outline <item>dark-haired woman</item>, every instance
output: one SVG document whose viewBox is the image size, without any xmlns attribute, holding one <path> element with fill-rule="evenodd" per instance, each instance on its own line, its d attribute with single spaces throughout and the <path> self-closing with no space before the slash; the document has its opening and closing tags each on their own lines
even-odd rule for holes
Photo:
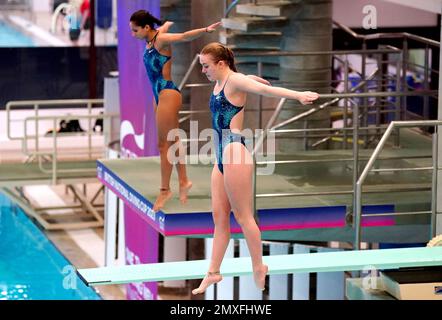
<svg viewBox="0 0 442 320">
<path fill-rule="evenodd" d="M 215 137 L 216 163 L 212 171 L 211 182 L 212 213 L 215 226 L 214 230 L 212 254 L 208 272 L 198 288 L 193 290 L 192 294 L 201 294 L 211 285 L 222 280 L 220 269 L 222 261 L 230 239 L 230 212 L 233 211 L 236 220 L 241 227 L 251 256 L 254 278 L 257 288 L 264 290 L 266 275 L 269 267 L 263 264 L 261 234 L 253 216 L 252 207 L 252 181 L 253 163 L 251 155 L 245 146 L 244 138 L 240 133 L 242 129 L 244 117 L 244 106 L 246 102 L 247 92 L 266 96 L 299 100 L 303 104 L 310 104 L 320 96 L 316 93 L 308 91 L 300 92 L 278 87 L 274 87 L 264 84 L 259 78 L 238 73 L 234 63 L 234 55 L 230 49 L 219 43 L 212 43 L 207 45 L 202 49 L 199 58 L 203 73 L 215 84 L 209 104 L 212 115 L 212 123 Z"/>
<path fill-rule="evenodd" d="M 176 165 L 178 173 L 179 183 L 179 195 L 181 203 L 186 203 L 188 192 L 193 183 L 188 179 L 184 162 L 184 150 L 179 140 L 172 141 L 168 141 L 167 137 L 169 132 L 179 127 L 179 122 L 178 113 L 182 104 L 182 97 L 180 91 L 171 79 L 171 44 L 179 42 L 184 42 L 193 40 L 207 33 L 213 32 L 222 23 L 218 22 L 207 27 L 188 31 L 181 33 L 175 33 L 161 32 L 158 28 L 163 23 L 145 10 L 140 10 L 132 14 L 130 21 L 130 28 L 134 37 L 147 42 L 143 58 L 149 79 L 151 83 L 156 105 L 155 109 L 158 134 L 158 147 L 160 152 L 161 172 L 161 180 L 160 193 L 153 207 L 154 212 L 160 210 L 172 195 L 170 188 L 170 179 L 173 166 L 167 155 L 169 149 L 174 143 L 178 143 L 178 159 L 180 159 Z"/>
</svg>

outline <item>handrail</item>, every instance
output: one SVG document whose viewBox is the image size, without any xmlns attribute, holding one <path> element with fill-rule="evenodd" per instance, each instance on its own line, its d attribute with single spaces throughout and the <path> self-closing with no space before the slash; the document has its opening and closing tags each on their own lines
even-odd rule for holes
<svg viewBox="0 0 442 320">
<path fill-rule="evenodd" d="M 235 53 L 235 57 L 253 56 L 254 57 L 261 56 L 265 57 L 270 56 L 293 56 L 316 55 L 337 55 L 358 54 L 367 53 L 365 54 L 382 53 L 401 53 L 401 50 L 397 48 L 392 48 L 390 49 L 371 49 L 349 50 L 344 50 L 322 51 L 264 51 L 266 52 L 260 51 L 255 51 L 239 52 Z M 234 53 L 236 49 L 233 49 Z"/>
<path fill-rule="evenodd" d="M 198 61 L 199 55 L 200 54 L 196 54 L 191 63 L 187 71 L 178 87 L 180 91 L 184 88 L 184 86 L 188 80 L 188 79 L 190 76 L 192 71 L 196 65 Z"/>
<path fill-rule="evenodd" d="M 362 185 L 367 177 L 384 146 L 395 128 L 430 126 L 431 127 L 436 127 L 435 133 L 433 135 L 432 153 L 433 157 L 433 166 L 430 168 L 433 170 L 432 181 L 431 215 L 430 232 L 431 237 L 434 237 L 436 232 L 436 219 L 437 197 L 437 171 L 439 170 L 438 163 L 438 138 L 437 127 L 442 124 L 442 120 L 429 120 L 425 121 L 392 121 L 385 132 L 363 170 L 356 184 L 354 210 L 354 226 L 355 230 L 354 249 L 358 250 L 360 249 L 361 235 L 361 218 L 366 215 L 362 215 Z M 393 212 L 389 215 L 395 215 Z"/>
<path fill-rule="evenodd" d="M 224 17 L 227 18 L 230 13 L 236 5 L 241 1 L 239 0 L 235 0 L 226 8 L 225 9 Z"/>
<path fill-rule="evenodd" d="M 263 52 L 255 51 L 243 53 L 241 52 L 234 54 L 238 57 L 251 56 L 259 57 L 262 56 L 293 56 L 314 55 L 361 54 L 364 56 L 371 53 L 384 54 L 392 53 L 401 54 L 407 49 L 402 50 L 391 46 L 387 46 L 381 49 L 367 49 L 364 47 L 360 50 L 318 51 L 283 52 L 279 51 L 270 51 Z M 341 99 L 355 98 L 380 97 L 404 97 L 412 95 L 428 96 L 429 95 L 437 94 L 437 90 L 425 90 L 418 93 L 412 92 L 397 92 L 355 93 L 355 91 L 366 83 L 369 79 L 365 79 L 356 87 L 352 88 L 350 92 L 338 94 L 321 94 L 319 98 L 332 98 L 334 102 L 325 103 L 319 106 L 323 108 Z M 269 130 L 278 128 L 278 126 L 273 127 L 275 121 L 283 106 L 285 99 L 281 99 L 279 103 L 266 126 L 265 130 L 259 137 L 252 152 L 252 158 L 254 162 L 253 188 L 254 198 L 253 207 L 255 219 L 257 219 L 256 200 L 260 195 L 256 195 L 256 187 L 257 167 L 256 154 L 263 142 Z M 439 44 L 432 40 L 404 33 L 405 34 L 395 34 L 391 35 L 383 34 L 377 34 L 376 36 L 366 37 L 369 40 L 378 37 L 393 38 L 398 36 L 402 36 L 418 40 L 427 41 L 428 44 L 435 45 Z M 357 125 L 354 125 L 353 142 L 354 140 L 353 153 L 358 153 L 357 149 L 358 141 Z M 183 87 L 196 63 L 197 55 L 196 55 L 180 86 Z M 355 171 L 353 176 L 353 192 L 356 186 L 358 172 Z M 302 118 L 322 109 L 320 108 L 314 111 L 308 111 L 300 117 Z M 282 126 L 292 122 L 298 120 L 299 115 L 285 122 Z M 356 109 L 354 113 L 354 120 L 359 119 L 358 112 L 358 107 L 356 104 Z M 353 157 L 354 168 L 358 167 L 357 155 Z M 353 32 L 354 37 L 360 36 Z M 352 200 L 355 201 L 355 195 Z M 289 193 L 290 196 L 295 194 Z"/>
<path fill-rule="evenodd" d="M 92 106 L 96 104 L 104 104 L 104 99 L 67 99 L 65 100 L 60 99 L 56 100 L 31 100 L 13 101 L 9 101 L 6 105 L 5 109 L 6 111 L 7 129 L 7 133 L 8 139 L 13 140 L 23 140 L 23 137 L 13 137 L 11 133 L 11 125 L 10 127 L 11 119 L 11 113 L 14 107 L 18 107 L 31 106 L 34 111 L 34 115 L 37 116 L 42 105 L 47 106 L 51 106 L 82 105 L 87 105 L 88 114 L 91 114 Z"/>
<path fill-rule="evenodd" d="M 252 155 L 256 154 L 257 150 L 260 148 L 266 137 L 269 130 L 275 130 L 282 127 L 299 120 L 318 112 L 331 105 L 337 102 L 341 99 L 346 97 L 339 97 L 343 94 L 332 94 L 328 95 L 322 94 L 321 93 L 320 98 L 330 98 L 334 99 L 324 103 L 317 107 L 311 109 L 301 114 L 295 116 L 277 125 L 272 125 L 275 121 L 282 109 L 282 104 L 287 100 L 285 99 L 281 99 L 280 102 L 281 107 L 276 108 L 273 114 L 266 127 L 266 130 L 263 131 L 261 137 L 255 145 Z M 377 72 L 377 68 L 367 79 L 362 81 L 356 86 L 349 91 L 355 91 L 364 85 L 368 81 L 374 77 Z"/>
<path fill-rule="evenodd" d="M 58 15 L 62 13 L 60 12 L 63 10 L 67 11 L 72 10 L 73 6 L 72 4 L 66 3 L 61 3 L 55 10 L 51 18 L 51 25 L 50 29 L 51 33 L 55 34 L 56 32 L 56 27 Z"/>
<path fill-rule="evenodd" d="M 92 135 L 97 135 L 92 129 L 92 120 L 96 120 L 100 119 L 107 120 L 118 117 L 118 113 L 98 114 L 92 114 L 92 109 L 97 110 L 102 110 L 102 108 L 93 109 L 93 105 L 100 104 L 104 104 L 104 99 L 68 99 L 66 100 L 39 100 L 11 101 L 6 104 L 7 135 L 10 140 L 16 140 L 21 141 L 22 149 L 23 154 L 27 156 L 27 161 L 36 158 L 39 164 L 39 168 L 42 172 L 52 174 L 52 182 L 56 183 L 58 174 L 61 173 L 89 172 L 91 170 L 85 169 L 59 169 L 57 161 L 58 150 L 57 149 L 57 139 L 60 137 L 67 137 L 66 133 L 58 133 L 56 129 L 59 120 L 71 120 L 88 119 L 88 127 L 84 135 L 88 140 L 87 154 L 92 158 Z M 39 115 L 39 111 L 43 109 L 42 106 L 69 106 L 71 105 L 87 105 L 86 115 L 72 114 L 71 109 L 69 114 L 59 115 L 51 115 L 45 116 Z M 52 136 L 53 140 L 52 145 L 53 147 L 51 151 L 41 151 L 40 146 L 39 121 L 52 121 Z M 23 122 L 23 136 L 12 136 L 11 127 L 11 122 L 15 119 L 11 119 L 11 113 L 15 110 L 19 110 L 28 109 L 27 106 L 34 111 L 33 115 L 19 120 Z M 48 170 L 44 168 L 42 161 L 48 158 L 44 156 L 50 156 L 52 159 L 52 168 Z M 28 122 L 35 121 L 35 129 L 34 133 L 28 134 Z M 112 132 L 112 122 L 104 123 L 104 132 L 108 128 Z M 31 139 L 35 144 L 33 151 L 29 150 L 28 146 Z M 109 132 L 110 136 L 113 133 Z"/>
<path fill-rule="evenodd" d="M 427 96 L 434 95 L 438 93 L 438 90 L 418 90 L 420 91 L 406 92 L 379 92 L 357 93 L 348 93 L 326 94 L 321 94 L 320 93 L 319 98 L 336 98 L 338 97 L 342 98 L 365 97 L 393 97 L 416 96 Z"/>
<path fill-rule="evenodd" d="M 257 168 L 256 153 L 261 147 L 270 130 L 279 128 L 283 126 L 308 116 L 319 111 L 332 104 L 340 100 L 341 99 L 334 99 L 319 106 L 319 107 L 312 109 L 314 111 L 307 111 L 300 115 L 294 117 L 286 121 L 285 120 L 281 126 L 281 124 L 274 126 L 274 123 L 279 115 L 286 100 L 285 98 L 280 100 L 278 105 L 267 124 L 265 130 L 261 134 L 252 152 L 252 157 L 254 165 L 253 178 L 253 210 L 255 219 L 258 220 L 257 209 L 256 204 L 256 200 L 258 196 L 256 192 L 257 188 Z M 371 76 L 373 76 L 377 73 L 376 69 L 369 78 L 363 81 L 351 90 L 356 90 L 365 82 L 369 80 Z"/>
<path fill-rule="evenodd" d="M 57 138 L 59 135 L 56 130 L 56 125 L 59 120 L 84 119 L 89 119 L 89 123 L 91 119 L 111 119 L 120 115 L 116 113 L 111 113 L 107 114 L 87 115 L 74 115 L 52 116 L 32 116 L 24 119 L 24 129 L 23 150 L 25 154 L 31 157 L 36 157 L 38 161 L 40 170 L 45 173 L 52 173 L 52 181 L 55 185 L 58 173 L 75 173 L 82 172 L 80 173 L 95 171 L 95 169 L 90 170 L 86 169 L 58 169 L 57 160 L 58 150 Z M 35 139 L 36 151 L 34 152 L 29 152 L 27 145 L 28 138 L 27 131 L 27 123 L 34 120 L 37 124 L 39 120 L 52 120 L 54 128 L 52 132 L 53 144 L 52 152 L 46 152 L 38 150 L 39 142 L 38 144 L 39 136 L 37 132 L 33 137 Z M 49 171 L 43 167 L 42 159 L 44 155 L 52 156 L 52 167 Z M 90 158 L 91 156 L 91 141 L 89 138 L 89 147 L 88 152 Z M 91 128 L 88 128 L 87 134 L 91 135 Z M 38 128 L 38 124 L 34 127 Z"/>
<path fill-rule="evenodd" d="M 258 139 L 252 152 L 252 158 L 254 162 L 253 187 L 253 194 L 254 196 L 253 207 L 255 218 L 257 218 L 256 203 L 256 199 L 261 196 L 256 193 L 257 167 L 256 154 L 259 149 L 264 141 L 269 131 L 276 133 L 279 131 L 272 131 L 280 127 L 280 125 L 273 126 L 274 122 L 275 122 L 278 115 L 282 109 L 283 104 L 285 103 L 286 99 L 281 99 L 276 109 L 268 123 L 265 130 L 262 133 Z M 409 92 L 382 92 L 360 93 L 346 93 L 324 94 L 320 94 L 318 98 L 334 98 L 363 97 L 371 97 L 376 96 L 380 97 L 385 96 L 410 96 L 429 95 L 433 94 L 437 92 L 437 90 L 425 90 L 427 91 Z M 353 166 L 357 168 L 359 162 L 354 151 L 353 161 L 357 163 Z M 354 183 L 354 189 L 356 189 L 357 181 L 357 175 L 355 172 Z M 358 134 L 356 134 L 356 139 L 353 137 L 354 141 L 358 141 Z M 285 196 L 291 196 L 296 194 L 288 194 Z M 354 108 L 358 109 L 357 104 Z M 389 128 L 388 126 L 386 133 Z"/>
<path fill-rule="evenodd" d="M 359 34 L 355 32 L 347 26 L 335 21 L 332 23 L 349 34 L 353 37 L 357 39 L 364 40 L 389 39 L 394 38 L 406 38 L 414 40 L 419 42 L 437 47 L 440 47 L 440 42 L 431 39 L 416 35 L 405 32 L 393 33 L 378 33 L 366 35 Z"/>
</svg>

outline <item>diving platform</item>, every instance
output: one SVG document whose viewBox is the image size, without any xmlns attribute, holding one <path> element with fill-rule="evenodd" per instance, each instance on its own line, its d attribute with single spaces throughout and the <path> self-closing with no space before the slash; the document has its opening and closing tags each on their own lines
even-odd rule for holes
<svg viewBox="0 0 442 320">
<path fill-rule="evenodd" d="M 263 262 L 269 266 L 268 274 L 282 274 L 328 272 L 363 270 L 367 268 L 381 270 L 428 266 L 442 266 L 442 247 L 420 247 L 414 248 L 363 250 L 281 255 L 263 256 Z M 209 265 L 210 260 L 193 260 L 195 261 L 172 262 L 108 267 L 84 269 L 78 269 L 77 272 L 84 282 L 90 286 L 131 283 L 204 278 Z M 250 257 L 224 259 L 220 271 L 224 277 L 249 275 L 253 274 Z"/>
<path fill-rule="evenodd" d="M 97 183 L 96 170 L 96 160 L 80 160 L 78 161 L 62 161 L 43 163 L 41 168 L 40 163 L 34 162 L 18 163 L 16 162 L 0 163 L 0 191 L 12 199 L 22 208 L 27 215 L 33 218 L 46 230 L 78 229 L 102 227 L 104 221 L 102 216 L 97 209 L 103 205 L 93 203 L 103 188 L 100 188 L 96 194 L 90 199 L 76 186 L 76 184 Z M 34 185 L 54 185 L 57 184 L 64 184 L 67 190 L 71 191 L 77 203 L 70 205 L 47 207 L 36 207 L 29 200 L 23 192 L 23 187 Z M 68 209 L 70 213 L 58 213 L 62 209 Z"/>
<path fill-rule="evenodd" d="M 298 160 L 300 165 L 277 165 L 272 175 L 257 175 L 257 213 L 262 236 L 264 240 L 325 241 L 353 241 L 354 231 L 348 221 L 348 213 L 351 209 L 352 199 L 351 177 L 352 173 L 351 150 L 302 151 L 291 155 L 277 155 L 275 161 Z M 193 184 L 187 205 L 182 205 L 178 199 L 178 183 L 175 169 L 172 175 L 171 185 L 173 196 L 161 211 L 155 212 L 151 209 L 158 193 L 160 182 L 160 157 L 101 160 L 97 160 L 97 172 L 99 180 L 129 206 L 142 216 L 152 227 L 165 236 L 204 237 L 211 237 L 213 232 L 210 191 L 210 178 L 213 164 L 203 164 L 192 156 L 188 158 L 187 172 Z M 382 242 L 427 242 L 429 235 L 429 217 L 396 217 L 381 214 L 414 210 L 428 210 L 430 203 L 431 174 L 427 172 L 415 174 L 408 172 L 382 173 L 375 174 L 364 189 L 364 201 L 363 212 L 372 216 L 363 217 L 362 224 L 364 228 L 362 241 Z M 385 160 L 380 160 L 381 167 L 405 168 L 415 166 L 419 160 L 424 167 L 426 160 L 418 159 L 404 160 L 397 157 L 424 155 L 423 149 L 416 150 L 385 150 Z M 242 237 L 240 228 L 231 214 L 231 227 L 232 237 Z M 324 163 L 310 161 L 323 159 L 334 159 L 337 161 Z M 369 157 L 371 150 L 361 150 L 361 157 Z M 290 193 L 296 196 L 277 196 L 285 193 Z M 398 189 L 410 189 L 405 193 Z"/>
<path fill-rule="evenodd" d="M 0 188 L 5 188 L 34 185 L 50 185 L 54 183 L 54 174 L 52 166 L 52 162 L 48 163 L 43 163 L 44 170 L 43 172 L 37 162 L 16 163 L 0 163 Z M 58 161 L 56 168 L 56 182 L 62 184 L 86 183 L 89 179 L 92 183 L 97 180 L 96 175 L 96 160 L 78 161 Z"/>
</svg>

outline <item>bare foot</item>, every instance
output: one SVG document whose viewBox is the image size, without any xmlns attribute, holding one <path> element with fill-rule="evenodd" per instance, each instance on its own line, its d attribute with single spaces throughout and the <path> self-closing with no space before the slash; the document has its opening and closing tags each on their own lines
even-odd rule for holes
<svg viewBox="0 0 442 320">
<path fill-rule="evenodd" d="M 221 274 L 218 272 L 208 272 L 207 274 L 202 281 L 199 287 L 193 290 L 192 289 L 192 294 L 195 295 L 204 293 L 207 288 L 213 284 L 216 283 L 220 282 L 223 278 Z"/>
<path fill-rule="evenodd" d="M 263 264 L 262 266 L 255 271 L 254 272 L 254 280 L 257 287 L 261 290 L 265 290 L 265 283 L 266 275 L 268 271 L 268 266 Z"/>
<path fill-rule="evenodd" d="M 179 193 L 179 197 L 182 204 L 183 204 L 187 203 L 188 195 L 188 193 L 191 187 L 192 187 L 192 183 L 189 179 L 186 184 L 181 185 L 180 183 Z"/>
<path fill-rule="evenodd" d="M 171 198 L 172 194 L 171 190 L 169 189 L 160 189 L 160 193 L 157 198 L 153 207 L 153 209 L 155 212 L 163 208 L 163 207 L 167 201 Z"/>
</svg>

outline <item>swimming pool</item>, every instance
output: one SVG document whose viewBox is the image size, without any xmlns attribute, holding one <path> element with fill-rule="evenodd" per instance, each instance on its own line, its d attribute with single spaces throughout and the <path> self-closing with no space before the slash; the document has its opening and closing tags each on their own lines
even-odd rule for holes
<svg viewBox="0 0 442 320">
<path fill-rule="evenodd" d="M 79 279 L 70 263 L 56 248 L 43 233 L 26 215 L 22 210 L 0 192 L 0 300 L 96 300 L 101 298 L 93 289 L 88 287 Z"/>
<path fill-rule="evenodd" d="M 0 47 L 35 47 L 36 45 L 33 40 L 1 20 L 0 21 Z"/>
</svg>

